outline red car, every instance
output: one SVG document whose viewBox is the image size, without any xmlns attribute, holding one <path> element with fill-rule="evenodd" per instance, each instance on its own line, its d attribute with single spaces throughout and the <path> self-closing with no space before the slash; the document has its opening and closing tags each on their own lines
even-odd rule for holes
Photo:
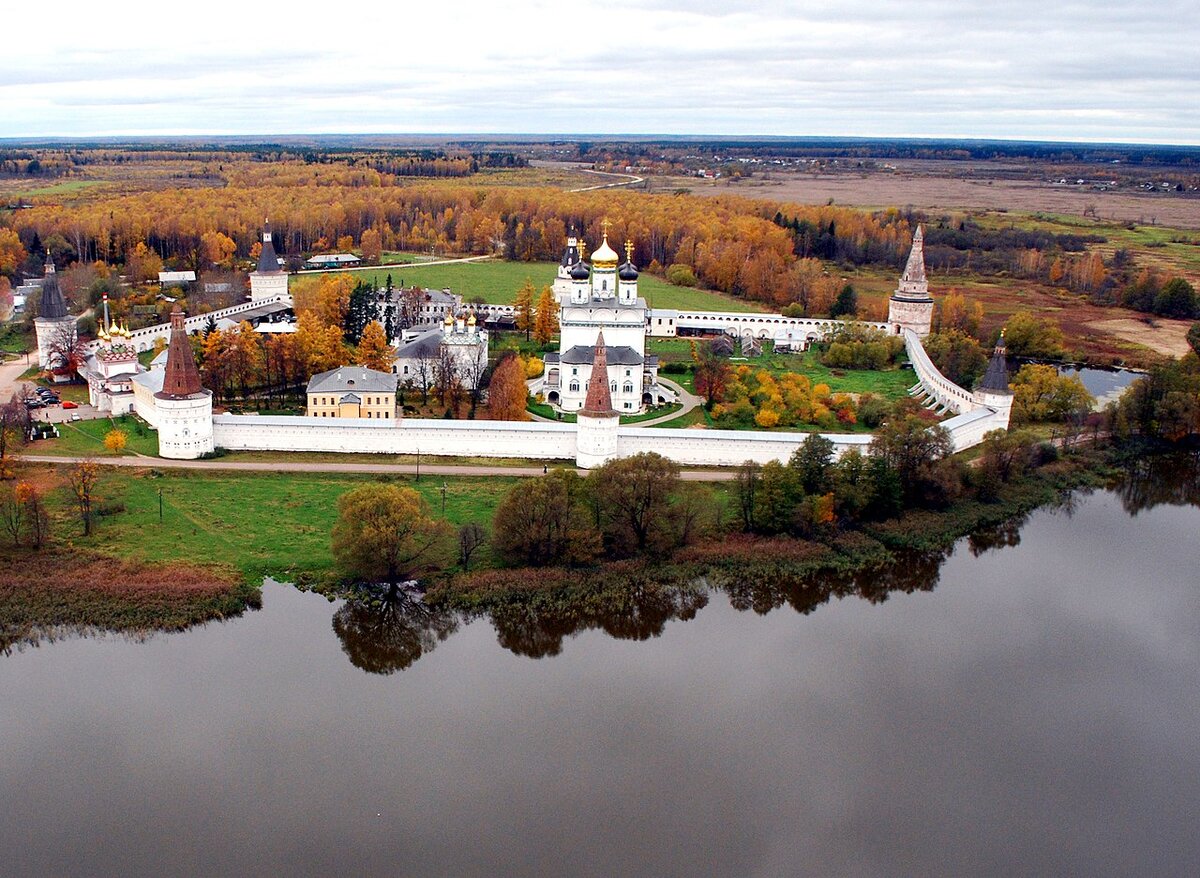
<svg viewBox="0 0 1200 878">
<path fill-rule="evenodd" d="M 78 408 L 77 403 L 68 400 L 61 403 L 63 409 L 74 409 Z"/>
</svg>

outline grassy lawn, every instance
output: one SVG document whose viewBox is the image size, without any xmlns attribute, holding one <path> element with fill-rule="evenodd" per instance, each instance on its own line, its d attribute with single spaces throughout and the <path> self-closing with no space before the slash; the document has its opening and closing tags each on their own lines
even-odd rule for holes
<svg viewBox="0 0 1200 878">
<path fill-rule="evenodd" d="M 139 454 L 158 457 L 157 433 L 129 415 L 114 419 L 106 418 L 63 423 L 58 426 L 62 438 L 39 441 L 28 447 L 29 453 L 69 456 L 88 456 L 105 457 L 118 456 L 105 447 L 103 440 L 106 434 L 115 427 L 124 430 L 128 436 L 124 456 Z"/>
<path fill-rule="evenodd" d="M 354 278 L 384 285 L 389 273 L 395 285 L 418 286 L 437 289 L 448 288 L 468 301 L 478 297 L 491 304 L 511 304 L 518 290 L 528 278 L 539 289 L 554 282 L 558 263 L 546 262 L 527 263 L 490 260 L 481 262 L 428 266 L 416 264 L 393 266 L 353 273 Z M 764 307 L 715 292 L 674 286 L 654 276 L 642 274 L 638 288 L 651 307 L 680 309 L 685 308 L 730 311 L 762 311 Z M 314 274 L 292 279 L 292 285 L 318 283 L 319 275 Z"/>
<path fill-rule="evenodd" d="M 19 354 L 31 350 L 35 345 L 33 333 L 25 331 L 23 323 L 8 323 L 0 327 L 0 351 L 8 353 Z"/>
<path fill-rule="evenodd" d="M 756 358 L 731 357 L 728 362 L 735 368 L 746 364 L 755 370 L 764 369 L 775 374 L 797 372 L 806 375 L 814 384 L 827 383 L 833 392 L 872 393 L 891 399 L 897 399 L 907 395 L 907 391 L 917 380 L 911 369 L 903 368 L 884 371 L 862 370 L 832 370 L 820 363 L 820 352 L 813 349 L 801 354 L 786 354 L 766 353 Z M 648 353 L 658 354 L 662 363 L 691 361 L 691 339 L 649 339 L 647 345 Z M 672 374 L 663 371 L 662 375 L 694 392 L 692 373 Z"/>
<path fill-rule="evenodd" d="M 287 579 L 303 574 L 318 575 L 330 569 L 330 534 L 336 518 L 336 501 L 342 493 L 380 477 L 343 474 L 300 474 L 145 471 L 104 473 L 98 494 L 105 506 L 123 505 L 125 510 L 98 517 L 93 537 L 72 536 L 73 545 L 144 561 L 216 561 L 234 565 L 253 583 L 266 574 Z M 446 484 L 445 517 L 452 525 L 475 519 L 489 528 L 494 509 L 514 480 L 505 478 L 424 478 L 418 483 L 407 477 L 396 480 L 416 489 L 426 498 L 434 515 L 441 516 L 442 484 Z M 473 564 L 492 564 L 490 549 L 485 546 Z M 64 491 L 59 491 L 60 515 L 69 516 Z M 65 520 L 59 527 L 60 533 L 78 526 Z M 163 521 L 159 523 L 159 490 L 163 500 Z"/>
<path fill-rule="evenodd" d="M 531 397 L 527 401 L 527 411 L 545 418 L 552 420 L 560 420 L 564 423 L 575 423 L 577 419 L 576 413 L 567 412 L 563 413 L 558 412 L 549 404 L 535 402 Z"/>
</svg>

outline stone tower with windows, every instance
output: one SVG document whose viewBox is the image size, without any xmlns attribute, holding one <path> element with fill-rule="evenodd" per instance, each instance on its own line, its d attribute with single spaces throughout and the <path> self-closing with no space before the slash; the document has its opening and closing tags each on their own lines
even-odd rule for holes
<svg viewBox="0 0 1200 878">
<path fill-rule="evenodd" d="M 155 407 L 158 413 L 159 449 L 160 456 L 173 459 L 194 459 L 214 450 L 212 409 L 213 403 L 211 391 L 203 388 L 192 348 L 185 329 L 183 313 L 177 305 L 171 316 L 171 331 L 162 389 L 155 394 Z"/>
<path fill-rule="evenodd" d="M 255 301 L 288 296 L 288 274 L 280 268 L 272 237 L 269 221 L 265 221 L 261 244 L 261 250 L 256 270 L 250 273 L 251 299 Z"/>
<path fill-rule="evenodd" d="M 919 224 L 913 237 L 912 248 L 898 287 L 889 300 L 888 323 L 892 325 L 895 334 L 900 334 L 903 329 L 910 329 L 923 339 L 930 334 L 933 314 L 933 301 L 929 294 L 923 252 L 923 228 Z"/>
</svg>

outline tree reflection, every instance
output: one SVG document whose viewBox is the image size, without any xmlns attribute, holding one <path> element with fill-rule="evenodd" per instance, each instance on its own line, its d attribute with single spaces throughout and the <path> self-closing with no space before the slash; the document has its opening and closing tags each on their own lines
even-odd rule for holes
<svg viewBox="0 0 1200 878">
<path fill-rule="evenodd" d="M 1150 455 L 1139 457 L 1129 465 L 1124 476 L 1115 488 L 1124 508 L 1131 516 L 1164 504 L 1179 506 L 1186 505 L 1200 506 L 1200 452 L 1164 455 Z"/>
<path fill-rule="evenodd" d="M 418 594 L 402 585 L 383 588 L 360 588 L 334 613 L 332 625 L 345 653 L 353 665 L 369 673 L 390 674 L 407 668 L 457 630 L 460 620 L 455 612 L 428 605 Z"/>
<path fill-rule="evenodd" d="M 690 620 L 708 603 L 708 592 L 700 586 L 657 585 L 639 585 L 627 591 L 616 588 L 562 600 L 523 604 L 512 603 L 493 609 L 489 614 L 501 646 L 519 655 L 536 658 L 558 655 L 562 650 L 564 639 L 584 630 L 600 629 L 616 639 L 645 640 L 661 635 L 667 623 L 673 619 Z"/>
</svg>

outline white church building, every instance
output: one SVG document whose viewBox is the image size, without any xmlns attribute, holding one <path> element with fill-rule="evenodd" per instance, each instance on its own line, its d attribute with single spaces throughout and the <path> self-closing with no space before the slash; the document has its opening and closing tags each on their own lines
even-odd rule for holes
<svg viewBox="0 0 1200 878">
<path fill-rule="evenodd" d="M 603 242 L 593 254 L 590 267 L 584 260 L 580 240 L 571 235 L 553 287 L 560 307 L 560 350 L 545 357 L 545 376 L 540 389 L 549 403 L 567 412 L 577 412 L 585 406 L 598 340 L 603 337 L 606 370 L 613 408 L 620 413 L 634 413 L 649 405 L 674 402 L 677 394 L 658 383 L 658 357 L 646 354 L 647 303 L 638 293 L 638 271 L 632 262 L 632 243 L 626 242 L 626 261 L 618 266 L 619 255 L 609 246 L 606 229 Z"/>
</svg>

